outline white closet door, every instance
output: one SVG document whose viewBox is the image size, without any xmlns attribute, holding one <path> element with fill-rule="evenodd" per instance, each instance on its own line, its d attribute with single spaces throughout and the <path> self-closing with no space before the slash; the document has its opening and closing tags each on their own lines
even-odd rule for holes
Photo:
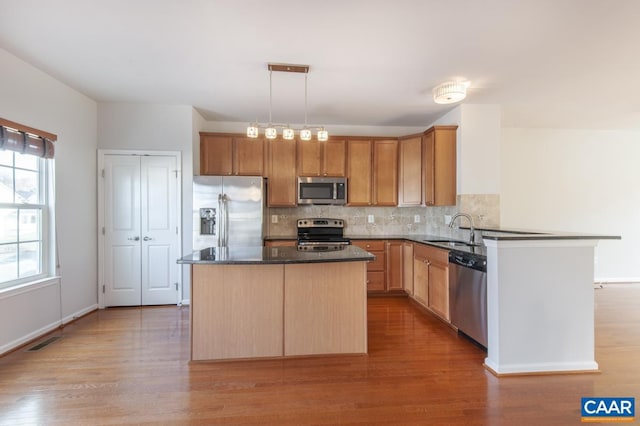
<svg viewBox="0 0 640 426">
<path fill-rule="evenodd" d="M 105 237 L 104 262 L 104 286 L 105 306 L 130 306 L 141 305 L 141 243 L 140 216 L 141 212 L 140 203 L 140 157 L 132 156 L 113 156 L 109 155 L 104 157 L 104 209 Z"/>
<path fill-rule="evenodd" d="M 179 265 L 175 262 L 179 256 L 178 224 L 177 157 L 171 156 L 104 155 L 104 164 L 104 306 L 128 306 L 174 304 L 178 302 L 178 281 Z"/>
<path fill-rule="evenodd" d="M 175 304 L 177 300 L 178 265 L 175 263 L 178 257 L 177 234 L 178 225 L 177 216 L 177 194 L 176 157 L 146 156 L 141 158 L 141 208 L 142 212 L 141 219 L 142 238 L 141 245 L 142 251 L 141 264 L 142 268 L 141 281 L 141 295 L 142 305 Z"/>
</svg>

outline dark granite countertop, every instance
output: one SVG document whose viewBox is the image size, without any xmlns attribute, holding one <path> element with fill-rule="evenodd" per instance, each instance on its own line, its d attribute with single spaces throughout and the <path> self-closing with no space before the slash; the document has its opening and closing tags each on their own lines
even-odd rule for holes
<svg viewBox="0 0 640 426">
<path fill-rule="evenodd" d="M 276 264 L 309 263 L 345 262 L 362 261 L 370 261 L 375 260 L 375 256 L 356 246 L 349 245 L 340 250 L 328 251 L 298 251 L 296 247 L 264 247 L 260 246 L 250 247 L 213 247 L 194 252 L 178 260 L 178 264 Z"/>
<path fill-rule="evenodd" d="M 621 239 L 621 236 L 594 234 L 587 234 L 563 232 L 498 228 L 474 228 L 482 234 L 482 237 L 477 236 L 476 241 L 480 245 L 474 246 L 462 245 L 466 240 L 454 238 L 446 236 L 428 235 L 404 235 L 400 234 L 378 235 L 350 235 L 346 234 L 345 237 L 354 240 L 404 240 L 424 244 L 468 254 L 474 254 L 480 257 L 486 258 L 486 248 L 482 242 L 483 239 L 500 241 L 523 241 L 546 240 L 582 240 Z M 279 237 L 268 237 L 264 240 L 295 240 L 296 236 L 286 237 L 281 236 Z M 451 240 L 449 242 L 441 240 Z M 470 229 L 462 227 L 461 229 Z"/>
</svg>

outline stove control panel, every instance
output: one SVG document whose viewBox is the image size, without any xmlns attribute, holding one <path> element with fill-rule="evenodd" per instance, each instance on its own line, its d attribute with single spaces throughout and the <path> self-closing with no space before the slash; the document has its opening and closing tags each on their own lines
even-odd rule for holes
<svg viewBox="0 0 640 426">
<path fill-rule="evenodd" d="M 341 219 L 317 218 L 309 218 L 305 219 L 297 219 L 297 227 L 300 228 L 328 227 L 340 228 L 344 228 L 344 221 Z"/>
</svg>

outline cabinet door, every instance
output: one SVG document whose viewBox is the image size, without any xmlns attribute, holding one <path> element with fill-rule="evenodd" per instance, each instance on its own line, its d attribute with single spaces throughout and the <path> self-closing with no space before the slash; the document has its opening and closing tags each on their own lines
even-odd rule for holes
<svg viewBox="0 0 640 426">
<path fill-rule="evenodd" d="M 428 281 L 429 277 L 428 272 L 428 264 L 426 259 L 414 255 L 413 264 L 413 282 L 414 294 L 413 292 L 414 299 L 424 306 L 428 306 Z"/>
<path fill-rule="evenodd" d="M 201 134 L 200 139 L 200 175 L 231 175 L 233 171 L 233 161 L 232 157 L 233 147 L 233 141 L 231 136 L 222 136 Z"/>
<path fill-rule="evenodd" d="M 348 150 L 347 155 L 348 198 L 348 204 L 351 206 L 366 206 L 371 205 L 371 201 L 372 189 L 371 185 L 372 177 L 372 140 L 349 140 L 347 146 Z"/>
<path fill-rule="evenodd" d="M 398 206 L 420 206 L 422 202 L 422 137 L 418 136 L 412 138 L 399 141 L 399 157 L 398 184 Z"/>
<path fill-rule="evenodd" d="M 268 205 L 280 207 L 295 207 L 297 203 L 296 190 L 296 141 L 278 138 L 269 141 L 268 148 L 268 186 L 267 190 L 268 196 Z"/>
<path fill-rule="evenodd" d="M 450 321 L 449 308 L 449 295 L 448 272 L 448 264 L 443 264 L 436 262 L 429 262 L 428 281 L 428 307 L 435 313 L 447 321 Z"/>
<path fill-rule="evenodd" d="M 456 205 L 456 132 L 457 126 L 439 126 L 431 129 L 424 134 L 424 155 L 423 159 L 424 175 L 424 198 L 426 206 L 435 206 Z"/>
<path fill-rule="evenodd" d="M 234 139 L 234 143 L 233 147 L 235 156 L 234 161 L 234 174 L 246 176 L 264 176 L 265 148 L 265 143 L 264 139 L 243 138 L 239 137 Z"/>
<path fill-rule="evenodd" d="M 413 243 L 405 242 L 403 244 L 403 269 L 402 276 L 403 288 L 406 293 L 410 295 L 414 294 L 413 285 Z"/>
<path fill-rule="evenodd" d="M 397 150 L 398 140 L 378 140 L 374 142 L 373 161 L 373 204 L 379 206 L 397 206 L 398 202 L 397 166 L 398 152 Z"/>
<path fill-rule="evenodd" d="M 316 140 L 309 141 L 297 141 L 298 159 L 298 176 L 321 176 L 321 152 L 322 144 L 327 142 L 320 142 Z"/>
<path fill-rule="evenodd" d="M 337 177 L 346 177 L 346 140 L 328 140 L 330 141 L 324 142 L 323 157 L 322 156 L 323 169 L 322 171 L 324 176 Z"/>
<path fill-rule="evenodd" d="M 387 290 L 390 291 L 403 290 L 403 241 L 387 241 L 386 246 L 386 274 Z"/>
</svg>

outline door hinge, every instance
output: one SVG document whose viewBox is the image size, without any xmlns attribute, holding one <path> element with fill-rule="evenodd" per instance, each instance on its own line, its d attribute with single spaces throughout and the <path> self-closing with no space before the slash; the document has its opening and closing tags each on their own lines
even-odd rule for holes
<svg viewBox="0 0 640 426">
<path fill-rule="evenodd" d="M 176 235 L 180 234 L 179 233 L 179 228 L 180 227 L 176 226 Z"/>
<path fill-rule="evenodd" d="M 102 227 L 102 235 L 105 235 L 105 227 Z"/>
<path fill-rule="evenodd" d="M 178 177 L 178 173 L 179 171 L 178 170 L 174 170 L 175 176 L 177 180 Z"/>
<path fill-rule="evenodd" d="M 178 291 L 178 282 L 177 282 L 174 284 L 175 286 L 176 291 Z"/>
<path fill-rule="evenodd" d="M 105 284 L 104 286 L 103 284 L 102 289 L 103 295 L 105 292 Z"/>
<path fill-rule="evenodd" d="M 102 169 L 101 174 L 101 175 L 104 179 L 105 175 L 105 169 Z"/>
</svg>

